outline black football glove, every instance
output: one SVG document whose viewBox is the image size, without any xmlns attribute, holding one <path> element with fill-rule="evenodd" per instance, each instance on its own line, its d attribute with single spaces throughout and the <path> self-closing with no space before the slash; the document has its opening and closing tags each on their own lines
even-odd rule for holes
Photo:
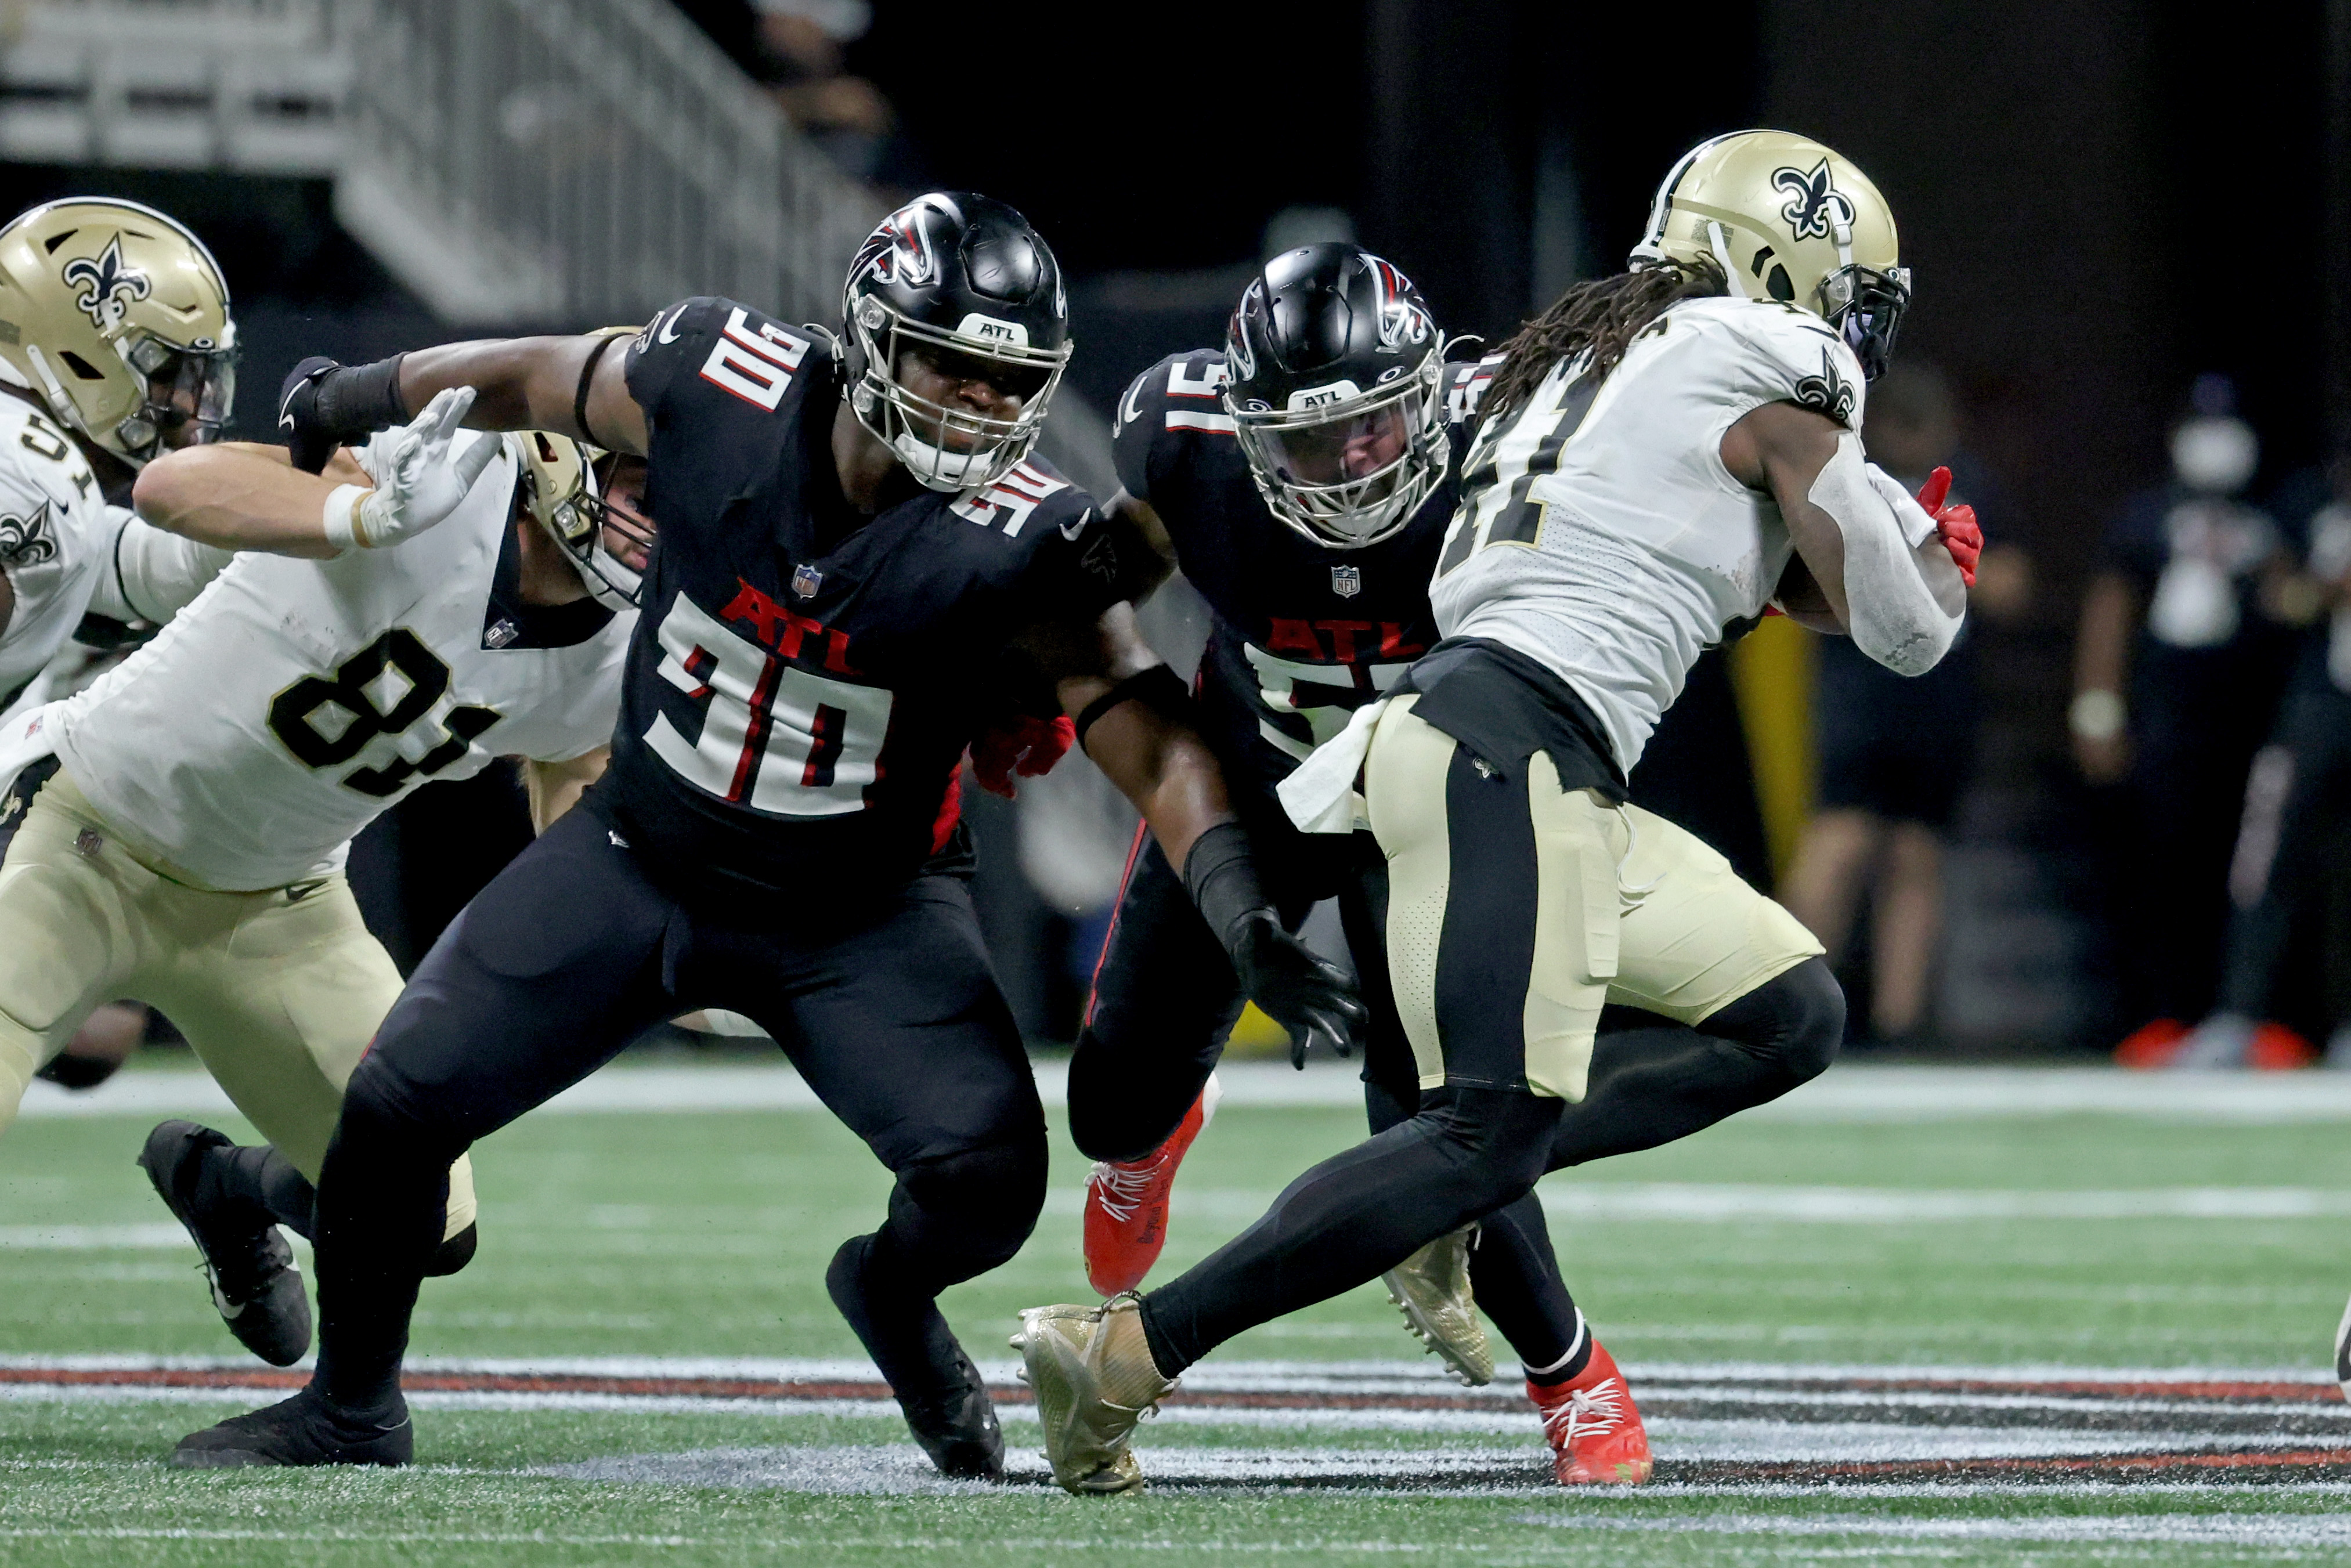
<svg viewBox="0 0 2351 1568">
<path fill-rule="evenodd" d="M 1291 1065 L 1302 1071 L 1311 1047 L 1318 1043 L 1343 1058 L 1353 1055 L 1353 1034 L 1365 1023 L 1366 1014 L 1346 974 L 1282 927 L 1274 911 L 1268 907 L 1243 916 L 1227 936 L 1228 951 L 1244 992 L 1268 1015 L 1290 1031 Z"/>
<path fill-rule="evenodd" d="M 355 444 L 377 430 L 407 423 L 411 416 L 401 401 L 397 384 L 402 354 L 360 367 L 347 367 L 323 356 L 302 360 L 282 384 L 277 430 L 288 447 L 294 467 L 314 474 L 321 472 L 338 446 Z"/>
<path fill-rule="evenodd" d="M 1290 1033 L 1292 1066 L 1302 1070 L 1310 1046 L 1318 1040 L 1341 1056 L 1351 1055 L 1353 1032 L 1364 1025 L 1367 1016 L 1347 977 L 1285 928 L 1258 879 L 1246 832 L 1238 822 L 1228 821 L 1213 827 L 1196 841 L 1186 859 L 1183 874 L 1188 892 L 1228 953 L 1243 992 Z"/>
</svg>

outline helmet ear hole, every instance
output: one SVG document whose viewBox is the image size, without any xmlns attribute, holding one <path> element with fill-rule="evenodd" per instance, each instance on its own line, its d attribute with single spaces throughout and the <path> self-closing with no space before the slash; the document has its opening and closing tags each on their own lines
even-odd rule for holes
<svg viewBox="0 0 2351 1568">
<path fill-rule="evenodd" d="M 1771 298 L 1782 303 L 1792 303 L 1795 296 L 1794 287 L 1788 273 L 1783 266 L 1774 264 L 1766 280 L 1766 287 Z"/>
<path fill-rule="evenodd" d="M 77 353 L 69 350 L 63 350 L 58 351 L 58 357 L 78 378 L 85 381 L 100 382 L 105 380 L 105 374 Z"/>
</svg>

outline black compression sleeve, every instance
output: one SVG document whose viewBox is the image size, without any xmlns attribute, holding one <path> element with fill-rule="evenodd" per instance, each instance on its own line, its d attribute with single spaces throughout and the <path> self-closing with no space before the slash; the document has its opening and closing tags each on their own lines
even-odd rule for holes
<svg viewBox="0 0 2351 1568">
<path fill-rule="evenodd" d="M 1169 717 L 1188 718 L 1191 699 L 1181 679 L 1165 664 L 1157 664 L 1123 679 L 1082 709 L 1074 722 L 1075 742 L 1082 751 L 1090 728 L 1111 709 L 1131 700 L 1139 700 Z"/>
<path fill-rule="evenodd" d="M 1195 841 L 1184 862 L 1183 874 L 1186 890 L 1210 926 L 1229 949 L 1235 926 L 1247 917 L 1274 908 L 1258 875 L 1247 832 L 1238 821 L 1226 821 L 1210 828 Z"/>
<path fill-rule="evenodd" d="M 340 367 L 320 379 L 317 390 L 317 416 L 319 423 L 342 443 L 362 437 L 377 430 L 407 423 L 412 417 L 399 392 L 399 371 L 405 356 L 402 353 L 361 366 Z"/>
</svg>

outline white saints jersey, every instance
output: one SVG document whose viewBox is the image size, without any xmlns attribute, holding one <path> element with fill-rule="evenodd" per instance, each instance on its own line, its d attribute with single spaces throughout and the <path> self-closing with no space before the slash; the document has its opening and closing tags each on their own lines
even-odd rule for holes
<svg viewBox="0 0 2351 1568">
<path fill-rule="evenodd" d="M 502 451 L 454 514 L 429 531 L 392 549 L 347 550 L 332 561 L 243 553 L 151 643 L 85 691 L 35 716 L 73 780 L 131 849 L 196 886 L 223 892 L 270 889 L 335 869 L 351 835 L 423 781 L 469 777 L 501 754 L 562 761 L 608 742 L 617 716 L 622 667 L 635 612 L 622 612 L 569 646 L 540 646 L 492 597 L 502 548 L 510 532 L 517 464 Z"/>
<path fill-rule="evenodd" d="M 52 418 L 23 396 L 0 390 L 0 569 L 14 594 L 15 605 L 0 640 L 0 708 L 5 707 L 66 643 L 88 610 L 109 559 L 122 513 L 106 506 L 89 463 Z"/>
<path fill-rule="evenodd" d="M 1721 463 L 1720 442 L 1731 423 L 1764 402 L 1794 402 L 1858 429 L 1865 382 L 1855 354 L 1820 319 L 1785 305 L 1723 298 L 1679 301 L 1644 330 L 1595 390 L 1574 361 L 1562 362 L 1514 415 L 1489 423 L 1465 465 L 1462 495 L 1431 589 L 1441 634 L 1488 639 L 1529 654 L 1566 680 L 1604 726 L 1617 763 L 1629 775 L 1663 712 L 1678 696 L 1692 664 L 1734 622 L 1758 617 L 1776 590 L 1792 548 L 1776 503 L 1737 481 Z"/>
</svg>

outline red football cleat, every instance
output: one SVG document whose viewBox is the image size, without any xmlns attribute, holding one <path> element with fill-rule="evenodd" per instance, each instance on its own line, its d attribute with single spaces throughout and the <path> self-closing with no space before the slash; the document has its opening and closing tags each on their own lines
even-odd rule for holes
<svg viewBox="0 0 2351 1568">
<path fill-rule="evenodd" d="M 2117 1065 L 2127 1069 L 2149 1071 L 2167 1067 L 2180 1050 L 2190 1030 L 2179 1019 L 2167 1017 L 2155 1019 L 2132 1032 L 2116 1048 L 2113 1057 Z"/>
<path fill-rule="evenodd" d="M 1546 1436 L 1554 1453 L 1554 1472 L 1559 1484 L 1569 1486 L 1598 1484 L 1637 1485 L 1650 1479 L 1654 1464 L 1642 1420 L 1625 1382 L 1609 1353 L 1595 1342 L 1586 1369 L 1569 1383 L 1547 1385 L 1528 1382 L 1525 1389 L 1542 1417 Z"/>
<path fill-rule="evenodd" d="M 1222 1087 L 1213 1073 L 1173 1134 L 1156 1150 L 1135 1161 L 1095 1163 L 1088 1178 L 1083 1215 L 1083 1251 L 1087 1274 L 1092 1286 L 1105 1298 L 1137 1289 L 1159 1257 L 1165 1240 L 1169 1197 L 1176 1173 L 1189 1146 L 1212 1118 Z"/>
<path fill-rule="evenodd" d="M 2246 1065 L 2257 1071 L 2296 1071 L 2314 1066 L 2319 1059 L 2319 1051 L 2307 1040 L 2286 1025 L 2268 1020 L 2257 1026 L 2249 1042 Z"/>
</svg>

